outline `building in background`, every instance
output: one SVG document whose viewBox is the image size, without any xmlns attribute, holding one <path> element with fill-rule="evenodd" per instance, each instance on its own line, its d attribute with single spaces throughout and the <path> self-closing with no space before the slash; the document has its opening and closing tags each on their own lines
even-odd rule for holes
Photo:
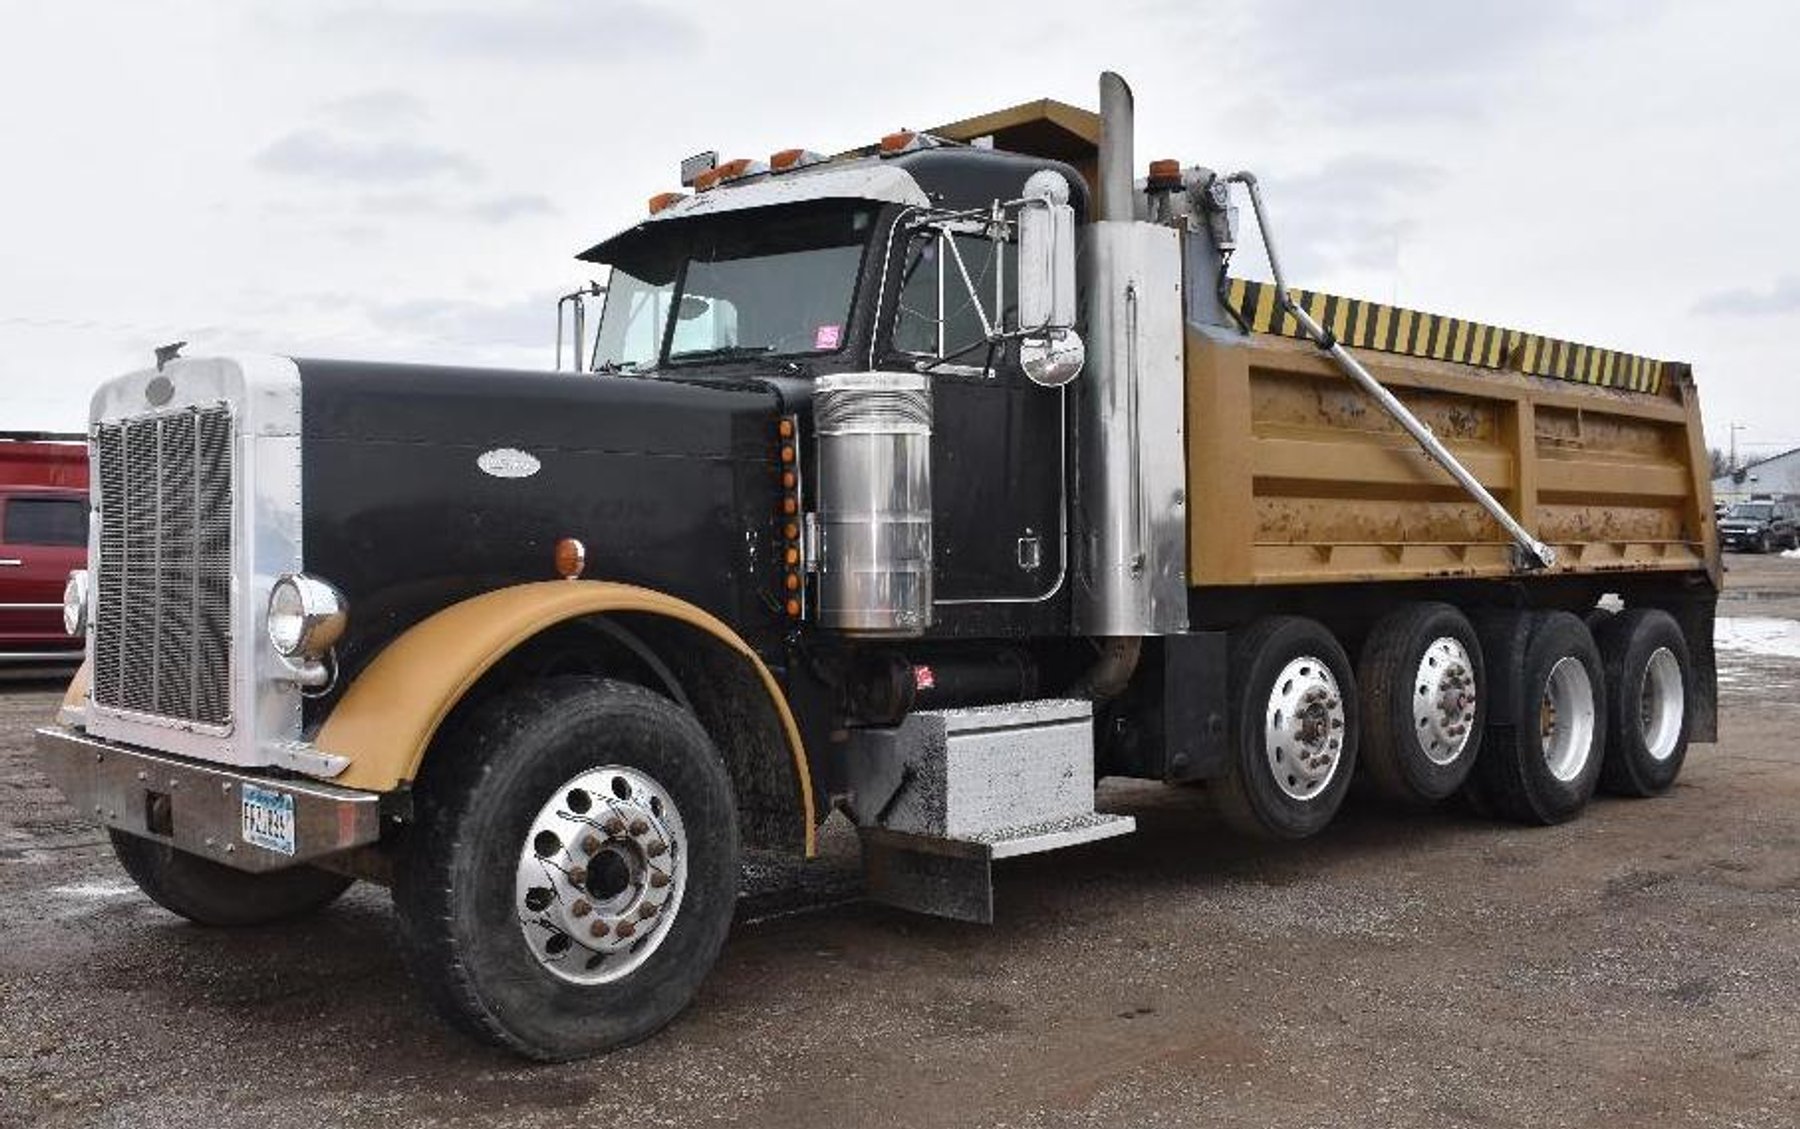
<svg viewBox="0 0 1800 1129">
<path fill-rule="evenodd" d="M 1800 495 L 1800 448 L 1794 448 L 1771 457 L 1747 464 L 1732 473 L 1715 478 L 1712 484 L 1715 501 L 1729 504 L 1748 499 L 1753 495 Z"/>
</svg>

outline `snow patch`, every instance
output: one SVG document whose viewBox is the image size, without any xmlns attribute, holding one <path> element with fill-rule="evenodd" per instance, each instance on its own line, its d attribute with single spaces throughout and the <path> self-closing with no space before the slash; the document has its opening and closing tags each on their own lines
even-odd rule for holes
<svg viewBox="0 0 1800 1129">
<path fill-rule="evenodd" d="M 108 899 L 122 897 L 139 893 L 136 884 L 123 883 L 89 882 L 54 887 L 48 892 L 55 896 L 95 899 Z"/>
<path fill-rule="evenodd" d="M 1788 658 L 1800 658 L 1800 621 L 1768 617 L 1721 617 L 1715 620 L 1715 648 L 1721 651 L 1739 652 L 1762 656 Z"/>
<path fill-rule="evenodd" d="M 1800 560 L 1800 547 L 1794 549 L 1784 550 L 1779 553 L 1780 558 L 1791 560 Z"/>
</svg>

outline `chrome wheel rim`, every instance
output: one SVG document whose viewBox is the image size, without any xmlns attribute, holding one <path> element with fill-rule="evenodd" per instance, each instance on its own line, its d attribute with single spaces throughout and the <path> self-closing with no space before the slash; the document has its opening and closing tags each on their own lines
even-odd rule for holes
<svg viewBox="0 0 1800 1129">
<path fill-rule="evenodd" d="M 1679 661 L 1669 648 L 1663 647 L 1653 652 L 1645 667 L 1640 697 L 1640 725 L 1645 750 L 1654 761 L 1666 761 L 1673 755 L 1678 745 L 1685 709 L 1685 695 Z"/>
<path fill-rule="evenodd" d="M 1554 664 L 1544 686 L 1540 709 L 1540 726 L 1543 755 L 1549 772 L 1559 781 L 1568 782 L 1577 778 L 1585 767 L 1591 754 L 1595 725 L 1595 705 L 1592 684 L 1586 668 L 1579 660 L 1566 655 Z"/>
<path fill-rule="evenodd" d="M 577 774 L 556 791 L 528 827 L 518 859 L 515 881 L 515 906 L 523 938 L 540 965 L 562 980 L 585 985 L 601 984 L 627 976 L 647 960 L 671 930 L 681 904 L 686 882 L 685 829 L 672 796 L 652 778 L 634 767 L 604 766 Z"/>
<path fill-rule="evenodd" d="M 1264 746 L 1268 767 L 1277 788 L 1291 799 L 1308 802 L 1321 794 L 1334 778 L 1340 764 L 1345 724 L 1345 709 L 1336 679 L 1324 662 L 1313 656 L 1301 656 L 1290 661 L 1276 678 L 1266 705 Z"/>
<path fill-rule="evenodd" d="M 1465 647 L 1454 637 L 1435 638 L 1422 655 L 1412 683 L 1412 715 L 1420 748 L 1428 760 L 1439 766 L 1452 764 L 1468 746 L 1476 715 L 1477 691 L 1472 661 Z"/>
</svg>

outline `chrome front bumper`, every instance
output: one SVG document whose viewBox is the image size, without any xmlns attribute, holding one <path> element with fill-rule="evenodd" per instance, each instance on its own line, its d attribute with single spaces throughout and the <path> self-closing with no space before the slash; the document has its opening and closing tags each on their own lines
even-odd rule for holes
<svg viewBox="0 0 1800 1129">
<path fill-rule="evenodd" d="M 112 828 L 162 842 L 242 871 L 261 872 L 283 869 L 377 841 L 381 826 L 381 796 L 306 780 L 257 775 L 92 738 L 60 725 L 36 730 L 36 750 L 40 767 L 77 810 Z M 292 852 L 260 845 L 245 837 L 246 790 L 292 798 L 293 814 Z"/>
</svg>

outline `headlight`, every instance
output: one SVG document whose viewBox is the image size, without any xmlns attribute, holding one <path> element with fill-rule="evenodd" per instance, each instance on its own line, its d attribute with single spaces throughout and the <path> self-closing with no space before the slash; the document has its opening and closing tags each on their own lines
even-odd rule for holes
<svg viewBox="0 0 1800 1129">
<path fill-rule="evenodd" d="M 329 582 L 304 574 L 289 574 L 278 578 L 270 594 L 266 622 L 269 641 L 277 652 L 288 658 L 323 656 L 342 635 L 347 621 L 347 612 L 343 596 Z"/>
<path fill-rule="evenodd" d="M 79 637 L 85 635 L 87 623 L 89 602 L 89 573 L 84 569 L 71 571 L 65 584 L 63 596 L 63 622 L 67 635 Z"/>
</svg>

